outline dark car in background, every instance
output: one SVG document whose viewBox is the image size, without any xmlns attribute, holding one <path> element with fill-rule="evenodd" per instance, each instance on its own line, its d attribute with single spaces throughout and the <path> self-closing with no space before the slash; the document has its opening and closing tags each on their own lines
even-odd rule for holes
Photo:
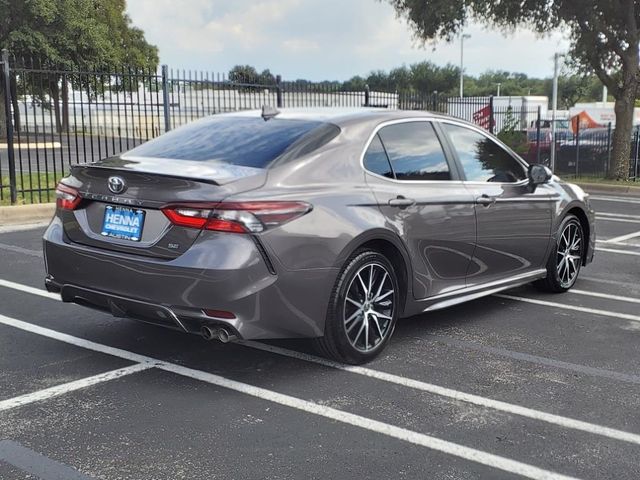
<svg viewBox="0 0 640 480">
<path fill-rule="evenodd" d="M 558 140 L 557 145 L 557 150 L 556 171 L 560 173 L 580 175 L 601 175 L 607 171 L 612 137 L 612 131 L 607 128 L 589 128 L 581 131 L 570 139 Z"/>
<path fill-rule="evenodd" d="M 552 120 L 541 120 L 539 130 L 535 122 L 526 132 L 528 148 L 526 159 L 529 163 L 540 163 L 549 166 L 550 162 L 552 139 Z M 558 119 L 556 122 L 556 149 L 559 142 L 568 142 L 574 139 L 574 135 L 570 127 L 570 119 Z"/>
<path fill-rule="evenodd" d="M 529 166 L 495 137 L 464 121 L 430 113 L 362 109 L 345 111 L 328 109 L 248 112 L 212 116 L 167 133 L 124 154 L 92 164 L 76 165 L 57 188 L 57 211 L 44 236 L 47 290 L 60 293 L 65 301 L 219 340 L 312 337 L 323 353 L 345 363 L 364 363 L 379 354 L 388 342 L 399 318 L 439 309 L 530 282 L 552 292 L 564 292 L 574 285 L 581 267 L 592 260 L 595 242 L 594 215 L 586 194 L 577 186 L 561 181 L 542 165 Z"/>
</svg>

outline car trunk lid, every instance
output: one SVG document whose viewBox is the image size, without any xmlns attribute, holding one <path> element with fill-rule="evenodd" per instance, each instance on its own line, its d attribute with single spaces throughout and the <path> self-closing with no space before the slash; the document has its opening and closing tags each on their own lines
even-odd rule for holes
<svg viewBox="0 0 640 480">
<path fill-rule="evenodd" d="M 173 225 L 160 209 L 168 204 L 201 203 L 214 204 L 233 194 L 259 188 L 266 181 L 266 169 L 223 164 L 183 161 L 173 162 L 169 159 L 122 157 L 111 158 L 94 164 L 74 166 L 69 177 L 64 179 L 64 183 L 78 191 L 83 200 L 75 210 L 59 210 L 67 237 L 73 242 L 119 252 L 170 259 L 175 258 L 186 251 L 199 236 L 201 230 Z"/>
</svg>

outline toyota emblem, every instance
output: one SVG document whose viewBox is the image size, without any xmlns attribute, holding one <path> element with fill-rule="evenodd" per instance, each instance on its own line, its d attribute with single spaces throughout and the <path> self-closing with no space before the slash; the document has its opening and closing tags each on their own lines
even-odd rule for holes
<svg viewBox="0 0 640 480">
<path fill-rule="evenodd" d="M 115 194 L 119 194 L 123 193 L 126 189 L 126 184 L 123 178 L 117 176 L 113 176 L 108 178 L 108 187 L 111 192 Z"/>
</svg>

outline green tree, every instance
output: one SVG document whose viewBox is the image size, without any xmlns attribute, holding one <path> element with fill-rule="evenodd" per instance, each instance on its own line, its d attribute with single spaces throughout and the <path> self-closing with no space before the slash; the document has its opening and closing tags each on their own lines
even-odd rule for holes
<svg viewBox="0 0 640 480">
<path fill-rule="evenodd" d="M 240 83 L 257 84 L 260 76 L 257 71 L 253 66 L 247 65 L 235 65 L 229 72 L 228 77 L 230 81 L 236 83 Z"/>
<path fill-rule="evenodd" d="M 360 76 L 355 76 L 350 79 L 342 83 L 342 89 L 346 91 L 363 91 L 365 88 L 366 83 L 367 83 L 365 79 Z"/>
<path fill-rule="evenodd" d="M 388 77 L 390 85 L 398 91 L 405 91 L 411 89 L 411 83 L 412 79 L 411 72 L 409 68 L 403 65 L 403 66 L 391 70 Z"/>
<path fill-rule="evenodd" d="M 93 69 L 103 71 L 114 65 L 131 68 L 137 71 L 155 69 L 158 63 L 157 48 L 147 43 L 141 30 L 132 26 L 130 18 L 125 13 L 125 0 L 0 0 L 0 48 L 6 48 L 17 58 L 33 58 L 42 69 L 75 71 Z M 61 74 L 53 73 L 29 75 L 30 85 L 24 85 L 43 100 L 45 95 L 53 99 L 57 129 L 66 129 L 68 122 L 68 83 L 61 81 Z M 85 78 L 69 73 L 65 79 L 75 87 L 90 89 Z M 63 104 L 61 120 L 60 109 L 60 100 L 61 94 Z M 129 85 L 132 89 L 138 86 Z"/>
<path fill-rule="evenodd" d="M 586 96 L 590 80 L 589 76 L 581 75 L 567 75 L 565 76 L 560 76 L 558 80 L 558 100 L 560 108 L 568 110 L 571 107 Z"/>
<path fill-rule="evenodd" d="M 264 69 L 260 74 L 258 79 L 260 84 L 263 85 L 268 86 L 275 85 L 276 83 L 276 79 L 275 75 L 273 75 L 269 69 Z"/>
<path fill-rule="evenodd" d="M 413 64 L 410 67 L 412 88 L 416 91 L 425 94 L 429 94 L 435 91 L 442 93 L 451 93 L 454 85 L 457 85 L 457 80 L 459 77 L 459 69 L 449 64 L 443 67 L 439 67 L 431 62 L 426 61 Z"/>
<path fill-rule="evenodd" d="M 399 14 L 407 19 L 419 38 L 427 41 L 439 38 L 452 39 L 461 32 L 470 19 L 495 27 L 506 29 L 522 26 L 544 33 L 560 29 L 570 32 L 571 46 L 570 56 L 575 63 L 592 71 L 608 89 L 615 99 L 616 127 L 613 140 L 613 163 L 612 176 L 618 179 L 627 179 L 629 174 L 630 141 L 635 101 L 639 83 L 640 57 L 638 46 L 640 42 L 640 0 L 455 0 L 388 0 Z"/>
<path fill-rule="evenodd" d="M 368 85 L 371 90 L 378 91 L 386 91 L 394 87 L 390 86 L 388 74 L 383 70 L 371 71 L 366 80 L 366 84 Z"/>
</svg>

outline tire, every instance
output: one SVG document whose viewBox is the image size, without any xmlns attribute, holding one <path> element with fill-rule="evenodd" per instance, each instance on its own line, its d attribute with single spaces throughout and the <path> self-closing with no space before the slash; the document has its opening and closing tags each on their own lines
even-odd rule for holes
<svg viewBox="0 0 640 480">
<path fill-rule="evenodd" d="M 559 227 L 556 236 L 556 242 L 553 250 L 550 254 L 546 265 L 547 273 L 546 278 L 537 281 L 533 284 L 544 291 L 555 293 L 563 293 L 572 288 L 578 278 L 584 256 L 585 241 L 584 234 L 581 224 L 576 216 L 569 214 L 564 218 Z"/>
<path fill-rule="evenodd" d="M 356 364 L 366 363 L 376 357 L 385 347 L 393 333 L 398 315 L 400 298 L 397 277 L 392 263 L 383 255 L 376 251 L 364 249 L 355 252 L 346 262 L 339 275 L 331 295 L 328 307 L 324 336 L 315 340 L 316 349 L 323 355 L 343 363 Z"/>
</svg>

